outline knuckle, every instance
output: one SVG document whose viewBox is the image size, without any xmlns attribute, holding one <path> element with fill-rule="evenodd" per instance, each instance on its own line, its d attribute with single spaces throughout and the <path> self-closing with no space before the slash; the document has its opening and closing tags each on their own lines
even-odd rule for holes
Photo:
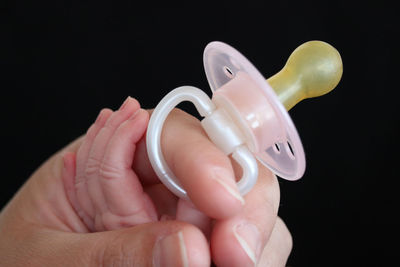
<svg viewBox="0 0 400 267">
<path fill-rule="evenodd" d="M 97 174 L 100 166 L 100 161 L 96 158 L 92 156 L 90 156 L 87 161 L 84 173 L 85 173 L 86 178 L 87 177 Z"/>
<path fill-rule="evenodd" d="M 104 108 L 103 109 L 102 108 L 100 112 L 102 115 L 106 115 L 111 114 L 114 112 L 110 109 L 108 108 Z"/>
<path fill-rule="evenodd" d="M 105 179 L 110 180 L 119 178 L 123 176 L 123 170 L 117 167 L 113 164 L 107 162 L 103 162 L 100 166 L 99 172 L 99 176 Z"/>
</svg>

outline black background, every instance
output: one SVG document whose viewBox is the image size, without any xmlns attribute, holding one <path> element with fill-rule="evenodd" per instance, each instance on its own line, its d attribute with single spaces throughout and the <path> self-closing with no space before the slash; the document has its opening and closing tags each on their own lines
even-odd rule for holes
<svg viewBox="0 0 400 267">
<path fill-rule="evenodd" d="M 344 70 L 342 81 L 333 92 L 323 97 L 302 102 L 290 112 L 302 139 L 307 159 L 307 169 L 303 179 L 293 183 L 281 180 L 281 200 L 280 215 L 286 222 L 294 237 L 294 247 L 288 265 L 293 266 L 383 266 L 387 263 L 392 263 L 396 246 L 394 232 L 399 225 L 395 218 L 398 209 L 395 183 L 398 178 L 399 144 L 397 138 L 399 131 L 398 107 L 399 47 L 397 40 L 399 23 L 395 7 L 382 1 L 372 3 L 344 1 L 265 1 L 260 4 L 226 2 L 173 4 L 161 6 L 155 3 L 146 8 L 134 1 L 76 2 L 55 0 L 51 1 L 2 2 L 0 50 L 1 74 L 1 151 L 0 208 L 6 203 L 36 168 L 47 158 L 66 144 L 83 133 L 103 107 L 117 108 L 128 95 L 137 98 L 145 108 L 153 108 L 166 93 L 181 85 L 191 85 L 201 88 L 210 95 L 209 87 L 203 70 L 202 55 L 204 47 L 211 41 L 218 40 L 228 43 L 243 53 L 267 78 L 279 71 L 292 51 L 303 42 L 311 40 L 323 40 L 335 46 L 342 55 Z M 182 105 L 187 111 L 196 114 L 190 105 Z"/>
</svg>

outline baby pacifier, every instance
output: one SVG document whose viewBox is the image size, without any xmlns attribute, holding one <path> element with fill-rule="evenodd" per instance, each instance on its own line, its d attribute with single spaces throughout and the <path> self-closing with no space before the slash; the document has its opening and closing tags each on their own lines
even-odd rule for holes
<svg viewBox="0 0 400 267">
<path fill-rule="evenodd" d="M 182 101 L 189 101 L 194 104 L 200 115 L 204 118 L 201 123 L 210 140 L 227 155 L 232 155 L 233 159 L 241 166 L 243 175 L 237 184 L 240 193 L 245 196 L 257 182 L 258 172 L 257 159 L 277 175 L 288 180 L 297 180 L 303 176 L 305 169 L 305 157 L 303 147 L 296 129 L 287 111 L 303 99 L 323 95 L 334 89 L 340 80 L 342 73 L 342 60 L 337 50 L 327 43 L 319 41 L 310 41 L 301 45 L 292 53 L 283 69 L 267 80 L 256 69 L 242 54 L 227 44 L 220 42 L 211 42 L 206 46 L 203 59 L 207 78 L 213 93 L 212 100 L 200 89 L 190 86 L 184 86 L 176 88 L 164 97 L 154 110 L 150 119 L 147 132 L 147 149 L 149 158 L 153 168 L 160 179 L 168 189 L 181 198 L 189 199 L 186 192 L 165 161 L 160 144 L 160 138 L 164 122 L 171 110 Z"/>
</svg>

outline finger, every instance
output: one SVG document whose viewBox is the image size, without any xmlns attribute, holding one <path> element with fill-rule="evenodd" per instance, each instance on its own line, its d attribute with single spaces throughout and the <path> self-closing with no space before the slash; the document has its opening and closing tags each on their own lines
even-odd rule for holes
<svg viewBox="0 0 400 267">
<path fill-rule="evenodd" d="M 204 236 L 196 227 L 175 221 L 165 221 L 140 225 L 116 231 L 111 231 L 88 234 L 73 234 L 48 230 L 34 230 L 35 235 L 29 235 L 30 239 L 18 246 L 20 250 L 30 247 L 28 253 L 21 253 L 20 257 L 10 258 L 10 266 L 18 266 L 29 261 L 32 266 L 59 266 L 61 261 L 65 266 L 143 266 L 166 267 L 203 267 L 210 266 L 210 257 L 208 245 Z M 15 248 L 11 247 L 8 252 L 12 253 Z"/>
<path fill-rule="evenodd" d="M 134 98 L 128 97 L 122 105 L 119 110 L 113 113 L 108 119 L 102 128 L 98 132 L 93 141 L 88 156 L 86 163 L 86 167 L 85 172 L 90 175 L 97 174 L 107 146 L 114 133 L 120 125 L 135 113 L 140 107 L 139 103 Z"/>
<path fill-rule="evenodd" d="M 169 116 L 164 125 L 161 141 L 163 154 L 170 168 L 180 181 L 187 192 L 190 199 L 200 211 L 213 218 L 226 218 L 235 214 L 243 208 L 244 200 L 240 195 L 237 188 L 233 171 L 229 158 L 220 151 L 208 138 L 197 119 L 179 110 L 174 110 Z M 153 171 L 143 170 L 140 166 L 136 166 L 142 174 L 148 174 L 147 179 L 151 180 L 153 176 Z"/>
<path fill-rule="evenodd" d="M 85 178 L 84 171 L 86 167 L 86 162 L 92 145 L 95 137 L 104 125 L 109 118 L 113 112 L 109 109 L 103 109 L 99 114 L 96 120 L 88 130 L 84 138 L 82 143 L 77 152 L 76 157 L 76 174 L 75 178 L 74 185 L 76 192 L 75 196 L 69 195 L 74 198 L 76 197 L 76 202 L 73 198 L 72 200 L 74 207 L 77 212 L 85 222 L 88 222 L 90 217 L 94 217 L 94 208 L 91 201 L 90 201 Z"/>
<path fill-rule="evenodd" d="M 157 216 L 156 211 L 149 197 L 143 191 L 143 189 L 138 178 L 131 168 L 135 149 L 135 145 L 144 133 L 148 122 L 148 113 L 143 110 L 139 110 L 129 119 L 120 125 L 109 142 L 102 160 L 99 173 L 102 192 L 106 201 L 107 213 L 103 214 L 106 225 L 108 219 L 114 223 L 117 222 L 117 226 L 119 225 L 118 221 L 123 222 L 123 225 L 128 226 L 157 220 Z M 107 229 L 117 229 L 114 227 L 107 227 Z"/>
<path fill-rule="evenodd" d="M 106 205 L 101 188 L 100 184 L 97 178 L 98 177 L 102 161 L 108 144 L 114 133 L 120 125 L 135 113 L 140 108 L 139 103 L 135 99 L 128 97 L 118 111 L 114 112 L 100 130 L 96 136 L 91 147 L 86 163 L 86 167 L 84 172 L 87 182 L 88 192 L 93 202 L 96 213 L 102 212 L 106 209 Z"/>
<path fill-rule="evenodd" d="M 223 221 L 217 221 L 214 226 L 211 238 L 211 246 L 213 259 L 218 266 L 253 266 L 259 261 L 262 250 L 269 239 L 276 220 L 280 197 L 279 190 L 279 185 L 276 176 L 264 167 L 259 165 L 259 175 L 257 183 L 253 189 L 245 197 L 246 203 L 242 212 L 236 216 Z"/>
<path fill-rule="evenodd" d="M 293 244 L 292 236 L 286 226 L 282 219 L 278 217 L 275 224 L 270 237 L 264 249 L 258 266 L 263 267 L 281 267 L 285 266 L 291 251 Z"/>
<path fill-rule="evenodd" d="M 136 144 L 139 140 L 144 134 L 147 127 L 148 122 L 149 118 L 147 111 L 140 109 L 126 121 L 121 124 L 115 132 L 107 146 L 102 162 L 104 164 L 108 164 L 118 169 L 125 170 L 131 170 L 132 163 L 134 158 L 135 148 L 136 150 Z"/>
<path fill-rule="evenodd" d="M 88 155 L 89 155 L 90 150 L 94 140 L 98 133 L 102 128 L 112 114 L 112 110 L 108 109 L 102 109 L 99 114 L 95 121 L 89 128 L 85 135 L 82 143 L 78 150 L 77 155 L 77 173 L 83 173 Z M 82 175 L 78 177 L 76 177 L 76 183 L 80 183 L 81 181 L 84 177 Z"/>
</svg>

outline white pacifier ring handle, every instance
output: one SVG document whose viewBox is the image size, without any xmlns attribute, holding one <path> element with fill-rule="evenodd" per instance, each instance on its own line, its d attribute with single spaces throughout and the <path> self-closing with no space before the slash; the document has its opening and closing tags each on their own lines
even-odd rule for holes
<svg viewBox="0 0 400 267">
<path fill-rule="evenodd" d="M 166 95 L 157 106 L 153 112 L 149 122 L 147 131 L 146 142 L 149 159 L 154 170 L 161 181 L 168 189 L 180 198 L 189 199 L 187 193 L 169 167 L 164 158 L 161 147 L 160 139 L 164 122 L 171 111 L 180 103 L 184 101 L 189 101 L 193 103 L 201 116 L 205 117 L 209 120 L 214 120 L 212 115 L 217 114 L 214 117 L 220 117 L 217 107 L 203 91 L 195 87 L 189 86 L 183 86 L 175 89 Z M 245 145 L 239 141 L 241 139 L 234 135 L 234 131 L 225 125 L 223 130 L 214 132 L 202 124 L 211 140 L 217 135 L 217 139 L 231 142 L 228 149 L 225 144 L 223 149 L 226 154 L 232 153 L 232 157 L 237 161 L 242 168 L 243 172 L 242 177 L 237 184 L 240 193 L 243 195 L 247 194 L 256 183 L 258 175 L 258 169 L 257 162 L 253 155 Z M 220 136 L 221 132 L 229 134 L 231 138 L 226 138 Z M 211 121 L 211 125 L 220 125 L 221 121 L 215 122 Z"/>
</svg>

